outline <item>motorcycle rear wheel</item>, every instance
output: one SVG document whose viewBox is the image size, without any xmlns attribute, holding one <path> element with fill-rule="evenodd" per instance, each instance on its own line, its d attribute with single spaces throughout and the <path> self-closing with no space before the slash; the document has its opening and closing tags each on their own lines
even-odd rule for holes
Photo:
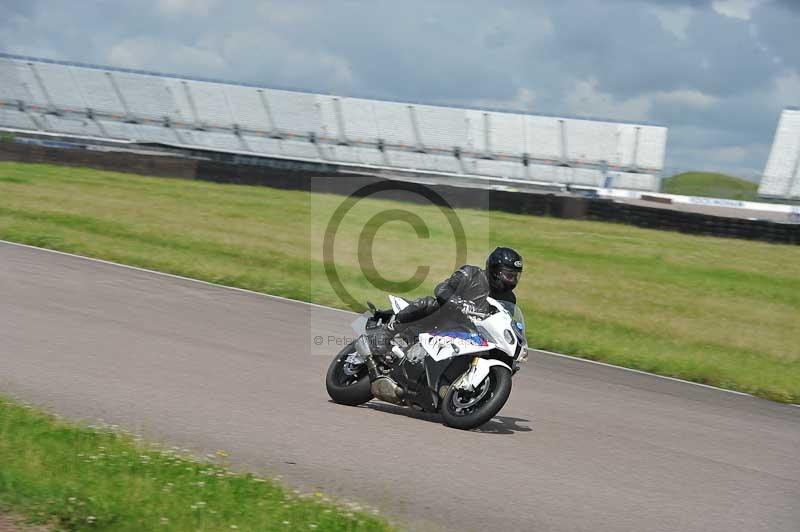
<svg viewBox="0 0 800 532">
<path fill-rule="evenodd" d="M 512 374 L 508 369 L 500 366 L 492 366 L 488 376 L 473 394 L 467 394 L 463 391 L 450 387 L 442 403 L 441 414 L 446 425 L 453 428 L 468 430 L 479 427 L 493 418 L 504 406 L 511 392 Z M 472 397 L 478 397 L 475 403 L 467 407 L 462 406 L 469 403 Z"/>
<path fill-rule="evenodd" d="M 353 376 L 348 376 L 344 371 L 346 357 L 355 352 L 354 343 L 350 343 L 338 353 L 329 366 L 326 377 L 326 387 L 328 394 L 333 401 L 337 403 L 352 406 L 356 406 L 367 402 L 373 398 L 370 388 L 370 381 L 365 364 L 360 367 L 358 373 Z"/>
</svg>

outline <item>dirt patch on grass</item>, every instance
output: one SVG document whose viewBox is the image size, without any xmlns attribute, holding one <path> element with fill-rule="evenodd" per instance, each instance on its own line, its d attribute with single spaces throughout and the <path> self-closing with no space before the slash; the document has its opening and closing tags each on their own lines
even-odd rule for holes
<svg viewBox="0 0 800 532">
<path fill-rule="evenodd" d="M 25 524 L 24 518 L 6 513 L 0 513 L 0 532 L 45 532 L 51 530 L 50 528 L 44 526 L 38 525 L 37 526 Z"/>
</svg>

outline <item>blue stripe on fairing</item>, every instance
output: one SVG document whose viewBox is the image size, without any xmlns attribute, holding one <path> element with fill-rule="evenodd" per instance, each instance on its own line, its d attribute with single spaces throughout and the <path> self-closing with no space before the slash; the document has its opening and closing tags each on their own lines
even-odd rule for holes
<svg viewBox="0 0 800 532">
<path fill-rule="evenodd" d="M 465 340 L 475 345 L 483 346 L 487 346 L 488 342 L 482 337 L 479 334 L 460 331 L 440 331 L 433 334 L 433 336 L 444 337 L 451 337 Z"/>
</svg>

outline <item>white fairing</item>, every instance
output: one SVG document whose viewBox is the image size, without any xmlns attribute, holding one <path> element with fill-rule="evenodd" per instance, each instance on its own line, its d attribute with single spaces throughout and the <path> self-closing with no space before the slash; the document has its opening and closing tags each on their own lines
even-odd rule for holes
<svg viewBox="0 0 800 532">
<path fill-rule="evenodd" d="M 453 383 L 453 386 L 459 389 L 463 389 L 468 391 L 472 391 L 482 383 L 484 379 L 488 376 L 492 366 L 501 366 L 511 371 L 511 368 L 506 364 L 500 361 L 492 359 L 487 359 L 479 358 L 466 372 Z"/>
<path fill-rule="evenodd" d="M 419 335 L 419 341 L 433 360 L 438 361 L 444 360 L 455 356 L 459 356 L 493 350 L 496 346 L 492 343 L 487 341 L 485 345 L 477 344 L 470 340 L 444 334 L 432 335 L 428 333 L 423 333 Z"/>
<path fill-rule="evenodd" d="M 394 313 L 397 313 L 405 308 L 410 304 L 402 298 L 392 295 L 388 295 Z"/>
<path fill-rule="evenodd" d="M 434 334 L 424 333 L 419 335 L 419 341 L 432 359 L 438 362 L 452 357 L 468 355 L 495 350 L 499 350 L 516 359 L 524 357 L 526 352 L 526 343 L 524 331 L 524 319 L 518 309 L 512 305 L 498 302 L 492 298 L 487 298 L 487 302 L 498 311 L 486 318 L 471 318 L 479 334 L 450 331 L 440 331 Z M 492 365 L 502 365 L 511 370 L 507 365 L 499 361 L 485 360 L 486 364 L 478 362 L 479 370 L 472 370 L 469 383 L 482 374 L 484 379 Z M 518 343 L 522 343 L 521 348 L 518 350 Z"/>
</svg>

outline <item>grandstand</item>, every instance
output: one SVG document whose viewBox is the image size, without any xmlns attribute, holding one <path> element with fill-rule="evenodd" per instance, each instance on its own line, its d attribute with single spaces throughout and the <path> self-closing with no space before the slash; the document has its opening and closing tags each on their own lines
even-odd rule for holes
<svg viewBox="0 0 800 532">
<path fill-rule="evenodd" d="M 344 165 L 370 169 L 510 179 L 533 183 L 653 191 L 659 189 L 659 177 L 664 164 L 667 128 L 659 126 L 413 104 L 297 92 L 0 54 L 0 128 L 120 140 L 182 148 L 214 150 L 255 156 Z"/>
<path fill-rule="evenodd" d="M 771 151 L 758 191 L 761 197 L 789 200 L 800 200 L 800 108 L 787 108 L 781 114 Z"/>
</svg>

